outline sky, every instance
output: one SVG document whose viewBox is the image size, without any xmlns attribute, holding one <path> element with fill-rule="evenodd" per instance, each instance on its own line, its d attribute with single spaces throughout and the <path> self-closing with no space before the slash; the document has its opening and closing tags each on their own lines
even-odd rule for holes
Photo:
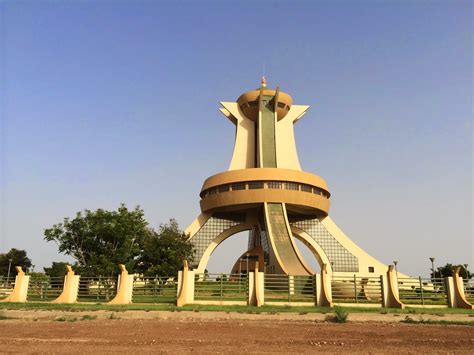
<svg viewBox="0 0 474 355">
<path fill-rule="evenodd" d="M 130 208 L 141 205 L 152 228 L 175 217 L 183 230 L 199 215 L 199 194 L 204 178 L 228 169 L 233 147 L 234 127 L 218 110 L 220 101 L 234 101 L 241 93 L 258 87 L 261 75 L 266 75 L 269 87 L 277 87 L 293 96 L 294 103 L 311 105 L 307 115 L 294 126 L 302 169 L 324 177 L 332 194 L 330 215 L 352 240 L 383 263 L 398 261 L 398 270 L 411 275 L 428 275 L 432 256 L 438 266 L 448 262 L 474 265 L 472 214 L 473 192 L 472 106 L 473 92 L 472 5 L 470 1 L 54 1 L 0 1 L 0 254 L 14 248 L 25 249 L 39 272 L 53 261 L 70 260 L 59 254 L 56 244 L 43 241 L 43 230 L 84 209 L 116 209 L 122 201 Z M 246 235 L 239 234 L 225 241 L 210 259 L 209 271 L 226 272 L 245 249 Z"/>
</svg>

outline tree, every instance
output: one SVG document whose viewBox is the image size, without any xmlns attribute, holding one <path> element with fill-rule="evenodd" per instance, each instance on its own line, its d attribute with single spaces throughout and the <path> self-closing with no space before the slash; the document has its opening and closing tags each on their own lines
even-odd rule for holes
<svg viewBox="0 0 474 355">
<path fill-rule="evenodd" d="M 66 266 L 70 264 L 63 262 L 52 262 L 52 263 L 51 267 L 44 267 L 44 272 L 47 276 L 52 277 L 62 277 L 66 275 L 67 271 L 67 270 Z"/>
<path fill-rule="evenodd" d="M 189 236 L 179 229 L 178 224 L 175 219 L 170 219 L 169 223 L 160 225 L 158 231 L 150 229 L 140 243 L 140 257 L 139 255 L 136 271 L 137 271 L 149 276 L 176 276 L 178 272 L 183 266 L 183 259 L 189 262 L 193 261 L 193 255 L 194 253 L 193 246 L 189 241 Z"/>
<path fill-rule="evenodd" d="M 77 213 L 74 219 L 65 218 L 63 223 L 56 224 L 44 231 L 44 240 L 56 242 L 60 253 L 72 256 L 76 261 L 75 268 L 81 276 L 115 275 L 119 272 L 118 264 L 125 264 L 132 272 L 140 249 L 139 243 L 148 233 L 147 222 L 144 218 L 144 212 L 139 206 L 131 211 L 123 204 L 115 211 L 108 211 L 101 209 L 94 211 L 87 210 Z"/>
<path fill-rule="evenodd" d="M 16 276 L 15 266 L 21 266 L 25 272 L 28 272 L 28 269 L 32 266 L 32 262 L 27 256 L 26 250 L 21 250 L 13 248 L 6 254 L 0 254 L 0 275 L 7 276 L 9 267 L 11 264 L 10 277 Z"/>
<path fill-rule="evenodd" d="M 444 266 L 440 267 L 439 266 L 435 272 L 431 272 L 431 280 L 435 279 L 448 277 L 453 276 L 454 272 L 453 270 L 455 266 L 450 263 L 448 263 Z M 465 265 L 461 265 L 460 264 L 461 268 L 459 275 L 464 279 L 469 279 L 473 276 L 468 269 L 468 264 L 463 264 Z"/>
</svg>

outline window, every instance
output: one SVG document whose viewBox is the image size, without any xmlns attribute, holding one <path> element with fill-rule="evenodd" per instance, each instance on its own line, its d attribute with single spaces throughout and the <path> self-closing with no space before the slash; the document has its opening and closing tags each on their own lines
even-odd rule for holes
<svg viewBox="0 0 474 355">
<path fill-rule="evenodd" d="M 288 183 L 285 183 L 285 189 L 290 190 L 299 190 L 298 188 L 298 184 L 290 182 L 286 182 Z"/>
<path fill-rule="evenodd" d="M 263 189 L 264 185 L 263 181 L 252 181 L 248 183 L 249 187 L 249 189 Z"/>
<path fill-rule="evenodd" d="M 307 192 L 311 193 L 312 192 L 312 188 L 311 186 L 306 184 L 302 184 L 301 187 L 301 191 Z"/>
<path fill-rule="evenodd" d="M 282 183 L 278 181 L 271 181 L 267 182 L 267 187 L 270 189 L 281 189 L 282 187 Z"/>
<path fill-rule="evenodd" d="M 218 187 L 218 191 L 219 193 L 224 192 L 225 192 L 229 191 L 230 187 L 228 184 L 226 185 L 222 185 Z"/>
<path fill-rule="evenodd" d="M 231 185 L 233 191 L 238 190 L 245 190 L 245 184 L 243 183 L 235 183 Z"/>
<path fill-rule="evenodd" d="M 374 273 L 374 267 L 373 266 L 369 266 L 368 268 L 368 272 L 370 273 Z"/>
</svg>

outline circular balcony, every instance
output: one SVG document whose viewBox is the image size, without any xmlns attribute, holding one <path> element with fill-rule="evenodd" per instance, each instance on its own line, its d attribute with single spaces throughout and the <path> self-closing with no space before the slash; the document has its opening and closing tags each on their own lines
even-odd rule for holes
<svg viewBox="0 0 474 355">
<path fill-rule="evenodd" d="M 257 168 L 253 169 L 235 170 L 222 173 L 209 177 L 204 183 L 200 194 L 201 198 L 200 204 L 202 212 L 219 211 L 229 211 L 249 208 L 264 202 L 285 203 L 289 209 L 305 214 L 327 215 L 330 207 L 329 192 L 325 181 L 318 176 L 308 173 L 294 170 L 271 168 Z"/>
<path fill-rule="evenodd" d="M 254 121 L 258 121 L 259 103 L 259 98 L 261 93 L 266 96 L 276 96 L 276 91 L 265 87 L 262 91 L 258 90 L 250 91 L 243 94 L 237 99 L 238 106 L 245 115 L 245 116 Z M 278 95 L 278 104 L 276 110 L 278 121 L 284 118 L 290 109 L 292 104 L 292 97 L 284 92 L 280 91 Z"/>
</svg>

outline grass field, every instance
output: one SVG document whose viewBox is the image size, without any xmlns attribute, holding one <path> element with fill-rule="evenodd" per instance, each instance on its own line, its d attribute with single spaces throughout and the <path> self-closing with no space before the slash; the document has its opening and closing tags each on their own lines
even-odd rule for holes
<svg viewBox="0 0 474 355">
<path fill-rule="evenodd" d="M 294 306 L 264 306 L 260 307 L 248 306 L 241 306 L 197 305 L 188 305 L 181 307 L 177 307 L 171 304 L 141 304 L 119 305 L 110 305 L 98 303 L 57 304 L 35 302 L 29 302 L 27 303 L 6 303 L 0 304 L 0 310 L 29 310 L 33 309 L 46 310 L 89 311 L 99 310 L 122 311 L 133 310 L 154 311 L 158 310 L 171 311 L 213 311 L 220 312 L 259 313 L 332 313 L 333 308 Z M 437 309 L 411 307 L 404 309 L 380 308 L 348 307 L 342 307 L 351 313 L 380 313 L 384 314 L 388 313 L 409 314 L 472 314 L 474 317 L 474 311 L 470 310 L 453 308 L 435 308 Z"/>
</svg>

